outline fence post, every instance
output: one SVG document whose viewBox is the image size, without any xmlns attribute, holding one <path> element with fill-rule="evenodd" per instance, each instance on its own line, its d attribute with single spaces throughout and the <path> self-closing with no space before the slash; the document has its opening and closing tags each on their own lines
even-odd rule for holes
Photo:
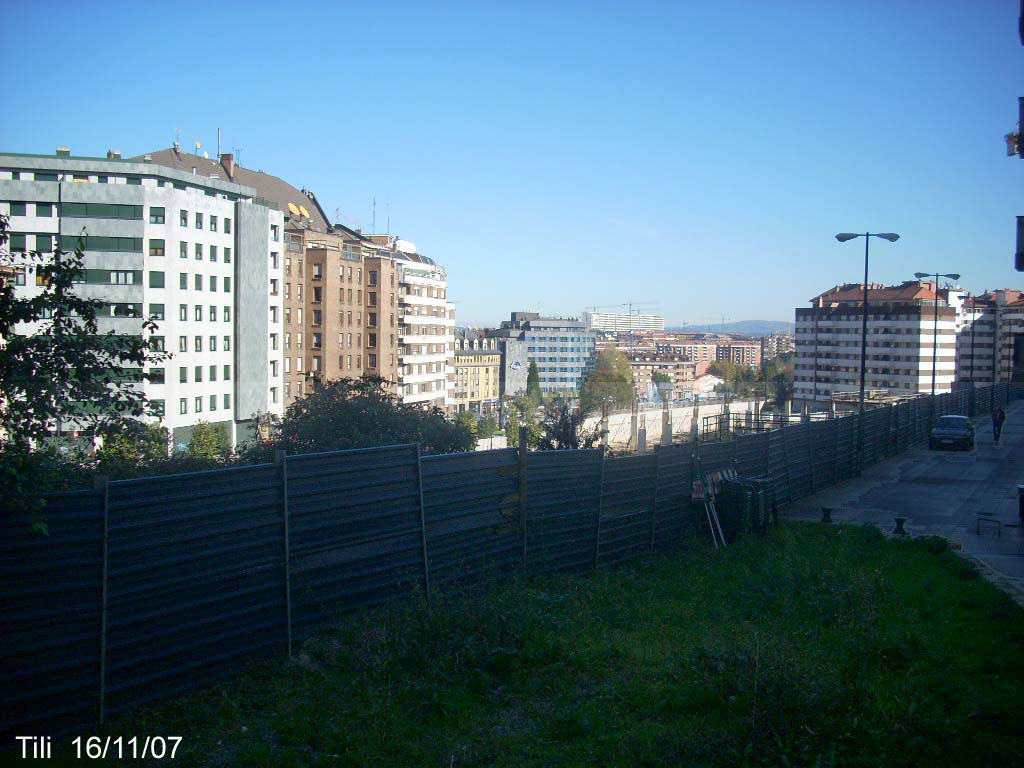
<svg viewBox="0 0 1024 768">
<path fill-rule="evenodd" d="M 283 538 L 284 573 L 285 593 L 285 617 L 287 656 L 291 659 L 293 652 L 293 635 L 291 601 L 290 572 L 290 529 L 289 498 L 287 476 L 287 456 L 285 450 L 277 449 L 274 454 L 274 462 L 279 468 L 279 476 L 282 494 Z"/>
<path fill-rule="evenodd" d="M 601 446 L 600 451 L 600 473 L 598 497 L 598 505 L 596 527 L 595 558 L 595 570 L 599 568 L 602 526 L 603 498 L 607 446 Z"/>
<path fill-rule="evenodd" d="M 416 460 L 419 512 L 423 569 L 426 601 L 428 612 L 431 608 L 431 593 L 426 529 L 423 490 L 421 449 L 417 442 L 416 449 Z"/>
<path fill-rule="evenodd" d="M 102 544 L 101 607 L 99 658 L 99 699 L 98 703 L 99 717 L 99 723 L 103 724 L 106 720 L 106 684 L 107 650 L 108 602 L 109 531 L 109 481 L 107 477 L 96 477 L 94 481 L 94 489 L 102 493 L 103 535 Z"/>
<path fill-rule="evenodd" d="M 812 422 L 809 417 L 806 422 L 807 428 L 807 446 L 809 477 L 810 492 L 812 495 L 815 491 L 814 472 L 814 464 L 813 435 Z"/>
<path fill-rule="evenodd" d="M 527 443 L 529 431 L 527 427 L 521 425 L 519 432 L 518 474 L 519 496 L 519 508 L 522 542 L 522 551 L 524 574 L 527 573 L 528 563 L 527 532 L 527 463 L 528 450 Z"/>
</svg>

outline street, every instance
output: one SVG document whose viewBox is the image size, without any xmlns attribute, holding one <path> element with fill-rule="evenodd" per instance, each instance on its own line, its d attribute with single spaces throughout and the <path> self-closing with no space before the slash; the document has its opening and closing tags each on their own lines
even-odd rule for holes
<svg viewBox="0 0 1024 768">
<path fill-rule="evenodd" d="M 969 452 L 942 452 L 919 448 L 866 469 L 863 476 L 804 498 L 783 513 L 789 519 L 821 520 L 823 506 L 833 506 L 832 519 L 838 523 L 872 523 L 891 533 L 896 515 L 906 517 L 905 528 L 910 535 L 939 535 L 959 545 L 961 553 L 977 561 L 985 576 L 1005 589 L 1024 606 L 1024 532 L 1018 524 L 1017 485 L 1024 482 L 1024 400 L 1006 405 L 1007 417 L 999 445 L 993 442 L 991 419 L 986 415 L 975 420 L 977 432 L 976 448 Z"/>
</svg>

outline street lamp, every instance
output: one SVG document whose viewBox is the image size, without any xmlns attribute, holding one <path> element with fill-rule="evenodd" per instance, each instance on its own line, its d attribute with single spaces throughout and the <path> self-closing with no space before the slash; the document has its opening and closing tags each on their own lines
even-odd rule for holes
<svg viewBox="0 0 1024 768">
<path fill-rule="evenodd" d="M 894 233 L 840 233 L 834 236 L 840 242 L 846 242 L 861 236 L 865 238 L 864 274 L 863 291 L 861 350 L 859 394 L 858 443 L 857 449 L 858 465 L 858 474 L 862 469 L 863 464 L 865 425 L 864 419 L 865 409 L 865 387 L 868 299 L 869 242 L 871 237 L 878 237 L 894 243 L 900 236 Z"/>
<path fill-rule="evenodd" d="M 934 419 L 934 398 L 936 394 L 936 376 L 937 354 L 937 329 L 939 296 L 938 291 L 938 281 L 940 277 L 953 280 L 958 280 L 961 275 L 954 273 L 947 274 L 915 272 L 914 276 L 918 279 L 935 277 L 934 290 L 933 351 L 933 359 L 931 380 L 932 410 L 932 415 Z"/>
</svg>

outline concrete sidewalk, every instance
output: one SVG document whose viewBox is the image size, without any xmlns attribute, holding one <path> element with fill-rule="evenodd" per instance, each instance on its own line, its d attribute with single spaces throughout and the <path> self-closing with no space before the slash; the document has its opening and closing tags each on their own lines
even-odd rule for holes
<svg viewBox="0 0 1024 768">
<path fill-rule="evenodd" d="M 972 452 L 940 452 L 919 448 L 866 469 L 862 477 L 847 481 L 796 502 L 781 515 L 791 519 L 821 520 L 821 507 L 832 506 L 834 522 L 878 524 L 885 532 L 892 532 L 896 515 L 907 517 L 906 530 L 913 535 L 939 535 L 959 545 L 961 553 L 977 561 L 985 575 L 1024 605 L 1024 532 L 1018 524 L 1017 485 L 1024 482 L 1024 401 L 1014 401 L 1006 407 L 1007 416 L 1000 443 L 994 444 L 990 419 L 987 415 L 976 420 L 977 444 Z M 982 522 L 979 535 L 978 516 L 1000 523 Z"/>
</svg>

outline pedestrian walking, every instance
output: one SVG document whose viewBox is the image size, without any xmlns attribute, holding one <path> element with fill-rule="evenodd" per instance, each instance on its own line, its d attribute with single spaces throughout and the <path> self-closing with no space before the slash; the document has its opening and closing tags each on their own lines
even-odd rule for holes
<svg viewBox="0 0 1024 768">
<path fill-rule="evenodd" d="M 993 432 L 995 444 L 999 442 L 1003 425 L 1006 418 L 1006 414 L 1000 406 L 996 406 L 996 408 L 992 414 Z"/>
</svg>

